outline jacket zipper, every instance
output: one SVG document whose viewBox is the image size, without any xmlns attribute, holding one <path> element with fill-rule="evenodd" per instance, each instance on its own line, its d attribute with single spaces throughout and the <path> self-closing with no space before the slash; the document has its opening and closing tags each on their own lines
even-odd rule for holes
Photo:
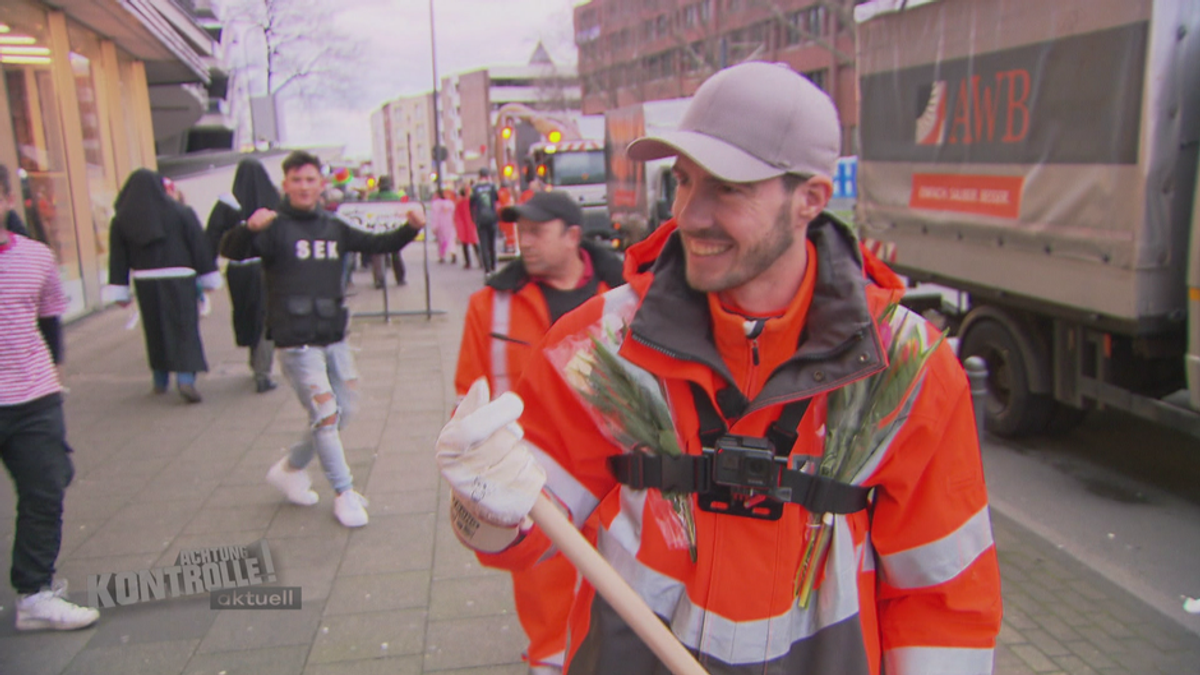
<svg viewBox="0 0 1200 675">
<path fill-rule="evenodd" d="M 759 367 L 761 363 L 759 347 L 759 339 L 765 326 L 765 320 L 749 320 L 745 321 L 744 328 L 749 344 L 751 355 L 751 362 L 752 366 L 747 374 L 747 378 L 743 392 L 748 395 L 754 389 L 759 371 Z"/>
</svg>

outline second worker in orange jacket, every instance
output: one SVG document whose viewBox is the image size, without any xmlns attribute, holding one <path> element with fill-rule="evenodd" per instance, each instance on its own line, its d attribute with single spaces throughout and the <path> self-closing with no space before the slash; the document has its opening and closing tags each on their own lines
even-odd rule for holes
<svg viewBox="0 0 1200 675">
<path fill-rule="evenodd" d="M 603 247 L 582 239 L 582 210 L 565 192 L 536 192 L 527 202 L 501 210 L 500 220 L 514 224 L 522 255 L 489 278 L 485 287 L 470 297 L 455 380 L 458 396 L 464 395 L 474 380 L 485 376 L 494 397 L 514 387 L 539 342 L 556 320 L 591 298 L 623 283 L 621 262 Z M 576 584 L 576 571 L 569 561 L 557 554 L 530 569 L 513 573 L 514 594 L 519 619 L 530 641 L 527 656 L 533 673 L 556 673 L 562 668 L 567 622 Z"/>
</svg>

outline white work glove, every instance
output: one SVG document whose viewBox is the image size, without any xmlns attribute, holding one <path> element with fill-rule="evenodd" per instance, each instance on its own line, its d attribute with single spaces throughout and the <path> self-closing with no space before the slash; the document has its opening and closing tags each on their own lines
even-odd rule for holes
<svg viewBox="0 0 1200 675">
<path fill-rule="evenodd" d="M 545 473 L 522 440 L 523 432 L 517 422 L 523 410 L 523 401 L 510 391 L 489 402 L 490 393 L 486 378 L 479 378 L 473 384 L 451 418 L 439 435 L 436 446 L 439 469 L 453 490 L 451 505 L 451 521 L 460 540 L 469 547 L 484 552 L 498 552 L 510 546 L 516 539 L 545 482 Z"/>
</svg>

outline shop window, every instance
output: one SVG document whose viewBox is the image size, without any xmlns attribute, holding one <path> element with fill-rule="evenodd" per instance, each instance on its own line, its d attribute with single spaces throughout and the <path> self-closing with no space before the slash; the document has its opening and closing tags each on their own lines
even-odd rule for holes
<svg viewBox="0 0 1200 675">
<path fill-rule="evenodd" d="M 73 74 L 80 117 L 80 133 L 85 153 L 88 189 L 91 206 L 91 216 L 102 284 L 107 283 L 109 225 L 113 215 L 113 205 L 117 192 L 119 179 L 114 175 L 111 134 L 109 128 L 107 97 L 115 94 L 102 88 L 104 80 L 100 70 L 101 56 L 99 40 L 94 33 L 75 24 L 68 24 L 68 34 L 71 50 L 68 56 Z"/>
<path fill-rule="evenodd" d="M 46 13 L 42 7 L 24 0 L 6 1 L 0 8 L 0 22 L 6 30 L 0 34 L 0 58 L 11 126 L 0 131 L 0 144 L 11 144 L 13 151 L 2 156 L 15 156 L 20 186 L 12 185 L 22 197 L 23 214 L 31 234 L 51 247 L 57 257 L 65 290 L 71 299 L 67 315 L 77 315 L 84 309 L 84 296 L 81 275 L 81 255 L 76 234 L 66 159 L 64 131 L 61 126 L 59 95 L 55 88 L 51 68 L 52 50 L 46 25 Z"/>
</svg>

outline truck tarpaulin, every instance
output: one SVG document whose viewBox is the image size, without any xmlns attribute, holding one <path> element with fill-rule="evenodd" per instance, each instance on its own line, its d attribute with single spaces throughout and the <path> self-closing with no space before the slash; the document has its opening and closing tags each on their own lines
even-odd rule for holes
<svg viewBox="0 0 1200 675">
<path fill-rule="evenodd" d="M 1048 4 L 1035 0 L 942 0 L 896 10 L 897 2 L 875 2 L 859 7 L 858 64 L 861 97 L 858 217 L 865 236 L 879 240 L 897 267 L 1001 289 L 1133 322 L 1176 313 L 1184 307 L 1184 257 L 1171 252 L 1187 250 L 1189 207 L 1173 197 L 1174 184 L 1192 180 L 1196 157 L 1179 151 L 1189 122 L 1180 120 L 1180 100 L 1195 86 L 1196 64 L 1186 64 L 1176 31 L 1196 18 L 1188 0 L 1065 0 Z"/>
</svg>

